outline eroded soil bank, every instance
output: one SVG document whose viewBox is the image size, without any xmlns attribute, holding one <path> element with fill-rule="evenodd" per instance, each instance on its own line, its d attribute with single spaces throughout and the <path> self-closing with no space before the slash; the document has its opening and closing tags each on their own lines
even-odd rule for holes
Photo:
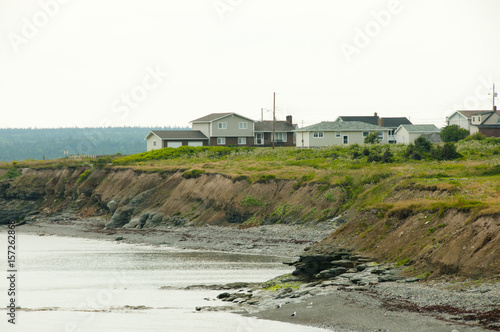
<svg viewBox="0 0 500 332">
<path fill-rule="evenodd" d="M 424 277 L 446 275 L 457 277 L 496 279 L 500 274 L 500 213 L 483 202 L 464 199 L 468 192 L 454 179 L 425 179 L 419 182 L 402 174 L 390 176 L 374 175 L 365 177 L 370 180 L 356 183 L 350 179 L 334 184 L 296 180 L 267 179 L 251 182 L 244 176 L 232 178 L 222 174 L 188 172 L 148 172 L 124 168 L 80 168 L 20 169 L 21 176 L 0 181 L 0 224 L 15 220 L 31 223 L 41 216 L 56 216 L 73 209 L 81 218 L 101 216 L 105 222 L 101 231 L 111 233 L 121 230 L 141 234 L 152 233 L 172 227 L 194 227 L 202 225 L 228 227 L 226 232 L 239 240 L 242 246 L 253 246 L 245 238 L 244 229 L 262 225 L 294 225 L 300 227 L 315 225 L 324 231 L 323 235 L 331 234 L 317 244 L 301 238 L 293 239 L 309 249 L 302 255 L 328 256 L 339 248 L 345 248 L 371 257 L 378 262 L 390 262 L 407 267 L 405 273 Z M 500 193 L 488 193 L 492 200 Z M 7 171 L 0 169 L 0 176 Z"/>
</svg>

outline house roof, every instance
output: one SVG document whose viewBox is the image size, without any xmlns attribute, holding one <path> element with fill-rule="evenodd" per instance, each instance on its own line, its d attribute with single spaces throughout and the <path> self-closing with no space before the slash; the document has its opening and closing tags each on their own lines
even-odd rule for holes
<svg viewBox="0 0 500 332">
<path fill-rule="evenodd" d="M 378 116 L 339 116 L 337 119 L 337 121 L 349 121 L 347 122 L 357 121 L 371 124 L 376 125 L 378 125 Z"/>
<path fill-rule="evenodd" d="M 276 121 L 275 124 L 275 131 L 280 132 L 289 132 L 293 131 L 296 127 L 296 124 L 291 124 L 287 121 Z M 259 122 L 255 122 L 255 132 L 272 132 L 273 130 L 273 121 L 257 121 Z"/>
<path fill-rule="evenodd" d="M 398 127 L 397 132 L 400 128 L 404 128 L 407 132 L 412 133 L 425 133 L 440 132 L 440 128 L 439 130 L 434 124 L 420 124 L 418 125 L 402 125 Z"/>
<path fill-rule="evenodd" d="M 177 140 L 181 139 L 186 140 L 209 140 L 201 131 L 197 130 L 156 130 L 150 132 L 145 139 L 148 139 L 151 135 L 155 135 L 163 140 Z"/>
<path fill-rule="evenodd" d="M 387 131 L 390 129 L 385 128 L 359 121 L 335 121 L 333 122 L 323 122 L 302 128 L 293 130 L 297 132 L 322 131 L 359 131 L 372 130 Z"/>
<path fill-rule="evenodd" d="M 470 118 L 474 115 L 481 114 L 493 113 L 493 111 L 483 110 L 461 110 L 463 111 L 458 111 L 451 115 L 450 117 L 454 115 L 456 113 L 458 113 L 462 115 L 468 119 L 472 119 Z"/>
<path fill-rule="evenodd" d="M 194 120 L 190 121 L 191 123 L 210 122 L 221 119 L 228 116 L 234 115 L 244 118 L 253 122 L 254 120 L 238 114 L 233 112 L 231 113 L 212 113 L 210 114 Z"/>
<path fill-rule="evenodd" d="M 392 127 L 396 128 L 403 124 L 412 125 L 411 121 L 410 121 L 405 117 L 390 117 L 386 118 L 382 118 L 384 121 L 384 126 L 382 127 Z"/>
<path fill-rule="evenodd" d="M 405 117 L 384 117 L 380 118 L 378 116 L 339 116 L 336 120 L 347 121 L 358 121 L 367 123 L 375 125 L 378 125 L 379 118 L 380 119 L 384 120 L 384 125 L 381 127 L 396 128 L 403 124 L 413 124 Z"/>
</svg>

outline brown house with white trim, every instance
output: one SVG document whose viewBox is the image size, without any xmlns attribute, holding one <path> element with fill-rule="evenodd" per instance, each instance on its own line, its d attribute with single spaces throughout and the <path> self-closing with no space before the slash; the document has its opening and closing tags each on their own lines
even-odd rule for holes
<svg viewBox="0 0 500 332">
<path fill-rule="evenodd" d="M 292 117 L 293 116 L 289 115 L 286 117 L 286 121 L 275 121 L 274 127 L 275 139 L 275 146 L 295 146 L 295 135 L 293 130 L 297 129 L 297 125 L 292 123 Z M 254 146 L 272 146 L 273 138 L 273 121 L 269 120 L 270 121 L 260 121 L 255 123 L 255 135 Z"/>
</svg>

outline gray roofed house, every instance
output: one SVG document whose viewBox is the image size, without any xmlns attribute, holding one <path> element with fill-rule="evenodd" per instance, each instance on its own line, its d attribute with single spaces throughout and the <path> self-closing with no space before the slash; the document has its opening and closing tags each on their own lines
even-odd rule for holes
<svg viewBox="0 0 500 332">
<path fill-rule="evenodd" d="M 405 117 L 379 117 L 377 113 L 372 116 L 339 116 L 336 121 L 342 121 L 346 122 L 351 121 L 358 121 L 380 126 L 382 127 L 391 129 L 388 134 L 388 143 L 396 143 L 396 139 L 394 135 L 396 130 L 400 125 L 407 124 L 413 124 Z"/>
<path fill-rule="evenodd" d="M 167 147 L 192 146 L 207 146 L 209 139 L 201 131 L 197 130 L 156 130 L 149 132 L 145 139 L 147 142 L 147 151 L 155 150 Z"/>
<path fill-rule="evenodd" d="M 473 134 L 476 130 L 471 130 L 471 124 L 473 121 L 477 124 L 478 121 L 477 116 L 485 120 L 487 116 L 489 116 L 496 112 L 496 107 L 495 110 L 460 110 L 455 112 L 451 115 L 446 118 L 447 125 L 457 125 L 461 128 L 468 130 Z"/>
<path fill-rule="evenodd" d="M 470 121 L 470 134 L 480 133 L 488 137 L 500 137 L 500 112 L 496 110 L 496 106 L 493 111 L 485 111 L 472 115 L 472 119 Z"/>
<path fill-rule="evenodd" d="M 356 143 L 359 144 L 364 144 L 364 138 L 371 132 L 378 132 L 381 143 L 388 143 L 388 133 L 390 129 L 360 121 L 335 121 L 333 122 L 322 122 L 302 128 L 294 130 L 297 136 L 296 139 L 296 147 L 315 147 Z"/>
<path fill-rule="evenodd" d="M 275 121 L 274 127 L 275 135 L 275 146 L 295 146 L 295 135 L 293 131 L 297 128 L 297 125 L 292 123 L 292 116 L 289 115 L 286 117 L 287 121 Z M 255 122 L 255 137 L 254 144 L 260 146 L 272 146 L 273 120 L 267 121 L 261 121 Z"/>
<path fill-rule="evenodd" d="M 397 128 L 395 133 L 396 135 L 396 140 L 398 144 L 409 144 L 414 142 L 418 137 L 423 136 L 434 141 L 438 141 L 439 140 L 435 134 L 439 134 L 441 130 L 437 128 L 434 124 L 419 124 L 417 125 L 402 125 Z"/>
<path fill-rule="evenodd" d="M 229 116 L 234 115 L 244 118 L 248 120 L 253 121 L 253 120 L 237 114 L 233 112 L 229 112 L 231 113 L 212 113 L 210 114 L 194 120 L 190 121 L 191 123 L 195 123 L 212 122 Z"/>
</svg>

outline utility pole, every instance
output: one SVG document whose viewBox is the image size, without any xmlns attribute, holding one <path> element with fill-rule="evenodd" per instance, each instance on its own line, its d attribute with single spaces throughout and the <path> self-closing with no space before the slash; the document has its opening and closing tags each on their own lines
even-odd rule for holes
<svg viewBox="0 0 500 332">
<path fill-rule="evenodd" d="M 275 145 L 275 100 L 276 94 L 277 93 L 273 92 L 273 130 L 272 143 L 272 147 L 274 151 Z"/>
<path fill-rule="evenodd" d="M 493 83 L 493 94 L 492 92 L 493 98 L 493 111 L 495 111 L 495 97 L 497 97 L 497 93 L 495 93 L 495 83 Z"/>
</svg>

